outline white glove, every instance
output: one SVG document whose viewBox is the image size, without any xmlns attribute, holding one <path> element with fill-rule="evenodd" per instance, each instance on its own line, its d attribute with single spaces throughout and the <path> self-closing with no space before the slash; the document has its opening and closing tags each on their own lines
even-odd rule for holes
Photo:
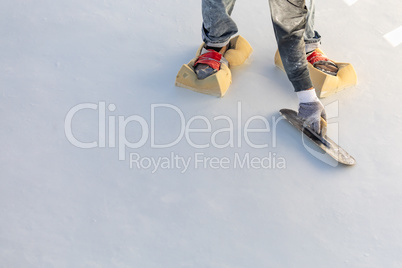
<svg viewBox="0 0 402 268">
<path fill-rule="evenodd" d="M 314 131 L 322 136 L 325 135 L 326 130 L 326 126 L 321 126 L 321 116 L 326 122 L 326 113 L 323 105 L 317 97 L 314 89 L 310 89 L 298 92 L 297 93 L 299 100 L 299 106 L 298 115 L 301 119 L 305 121 L 305 124 L 311 128 Z"/>
</svg>

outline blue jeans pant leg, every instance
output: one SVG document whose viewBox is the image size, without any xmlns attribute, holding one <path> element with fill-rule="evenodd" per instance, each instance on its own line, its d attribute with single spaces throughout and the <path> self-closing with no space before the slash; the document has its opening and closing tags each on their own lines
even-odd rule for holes
<svg viewBox="0 0 402 268">
<path fill-rule="evenodd" d="M 283 64 L 287 75 L 293 86 L 295 91 L 302 91 L 313 87 L 310 77 L 306 58 L 304 37 L 305 33 L 307 10 L 305 4 L 305 0 L 269 0 L 272 21 L 276 39 Z"/>
<path fill-rule="evenodd" d="M 305 0 L 269 0 L 272 20 L 279 51 L 288 77 L 292 83 L 295 91 L 305 90 L 312 87 L 312 83 L 308 71 L 306 57 L 306 44 L 310 47 L 315 46 L 319 46 L 320 41 L 320 37 L 318 33 L 314 31 L 314 0 L 308 0 L 307 7 Z M 202 0 L 202 9 L 203 21 L 202 34 L 203 40 L 208 46 L 217 47 L 221 47 L 227 44 L 232 36 L 238 32 L 237 26 L 230 16 L 233 10 L 235 0 Z"/>
<path fill-rule="evenodd" d="M 209 46 L 214 47 L 223 47 L 229 42 L 230 38 L 238 32 L 238 29 L 235 23 L 230 16 L 234 8 L 235 0 L 202 0 L 202 15 L 203 17 L 202 34 L 203 41 Z"/>
<path fill-rule="evenodd" d="M 307 11 L 306 24 L 305 29 L 304 38 L 306 49 L 306 53 L 310 52 L 319 47 L 321 43 L 321 37 L 317 31 L 316 32 L 314 28 L 315 10 L 315 0 L 306 0 L 305 4 L 308 12 Z"/>
</svg>

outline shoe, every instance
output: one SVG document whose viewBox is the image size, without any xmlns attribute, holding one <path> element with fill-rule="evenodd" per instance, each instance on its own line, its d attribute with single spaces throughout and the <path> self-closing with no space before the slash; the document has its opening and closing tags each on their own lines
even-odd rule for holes
<svg viewBox="0 0 402 268">
<path fill-rule="evenodd" d="M 337 75 L 339 69 L 338 67 L 333 61 L 329 60 L 327 56 L 319 49 L 316 49 L 311 52 L 307 54 L 307 61 L 313 65 L 313 67 L 325 73 L 335 76 Z"/>
<path fill-rule="evenodd" d="M 228 50 L 229 44 L 221 48 L 205 47 L 203 48 L 200 55 L 197 59 L 194 64 L 194 70 L 196 74 L 198 79 L 201 80 L 206 78 L 220 70 L 221 64 L 223 63 L 228 65 L 228 61 L 222 55 Z"/>
</svg>

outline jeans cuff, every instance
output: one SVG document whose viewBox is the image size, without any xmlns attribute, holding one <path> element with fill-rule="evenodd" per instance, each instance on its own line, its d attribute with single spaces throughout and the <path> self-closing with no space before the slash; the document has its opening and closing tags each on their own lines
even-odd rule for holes
<svg viewBox="0 0 402 268">
<path fill-rule="evenodd" d="M 205 42 L 206 44 L 206 46 L 217 48 L 220 48 L 226 46 L 229 42 L 231 40 L 228 40 L 224 42 Z"/>
<path fill-rule="evenodd" d="M 208 37 L 203 26 L 202 29 L 202 39 L 207 46 L 214 47 L 223 47 L 227 45 L 232 37 L 232 36 L 236 34 L 238 32 L 233 32 L 229 34 L 225 34 L 225 35 L 219 38 L 216 38 L 219 40 L 212 41 L 211 38 Z"/>
<path fill-rule="evenodd" d="M 321 38 L 320 34 L 316 31 L 315 32 L 315 36 L 313 38 L 305 40 L 305 49 L 306 53 L 308 53 L 320 47 L 321 43 Z"/>
<path fill-rule="evenodd" d="M 305 51 L 307 55 L 309 53 L 320 47 L 320 43 L 318 42 L 316 43 L 306 43 L 305 46 Z"/>
</svg>

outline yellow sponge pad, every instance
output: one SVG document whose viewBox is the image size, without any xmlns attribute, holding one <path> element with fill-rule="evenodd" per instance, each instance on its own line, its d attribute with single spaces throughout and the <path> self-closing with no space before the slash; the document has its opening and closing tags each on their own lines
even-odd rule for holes
<svg viewBox="0 0 402 268">
<path fill-rule="evenodd" d="M 335 62 L 339 69 L 336 76 L 324 73 L 316 68 L 314 68 L 312 64 L 308 63 L 308 67 L 311 79 L 316 91 L 318 98 L 324 98 L 333 94 L 347 87 L 352 86 L 357 84 L 357 76 L 354 67 L 349 63 Z M 274 60 L 277 67 L 285 72 L 281 58 L 278 51 L 276 51 Z"/>
<path fill-rule="evenodd" d="M 239 35 L 231 39 L 230 42 L 229 49 L 225 52 L 224 56 L 230 65 L 221 64 L 221 69 L 214 74 L 202 80 L 198 80 L 197 76 L 194 71 L 194 63 L 201 53 L 204 44 L 201 45 L 197 51 L 195 58 L 191 60 L 188 64 L 184 64 L 179 71 L 176 77 L 175 85 L 181 87 L 189 89 L 194 91 L 219 97 L 223 97 L 227 91 L 232 81 L 231 72 L 229 67 L 238 66 L 244 63 L 251 53 L 252 49 L 249 43 L 244 38 Z"/>
</svg>

